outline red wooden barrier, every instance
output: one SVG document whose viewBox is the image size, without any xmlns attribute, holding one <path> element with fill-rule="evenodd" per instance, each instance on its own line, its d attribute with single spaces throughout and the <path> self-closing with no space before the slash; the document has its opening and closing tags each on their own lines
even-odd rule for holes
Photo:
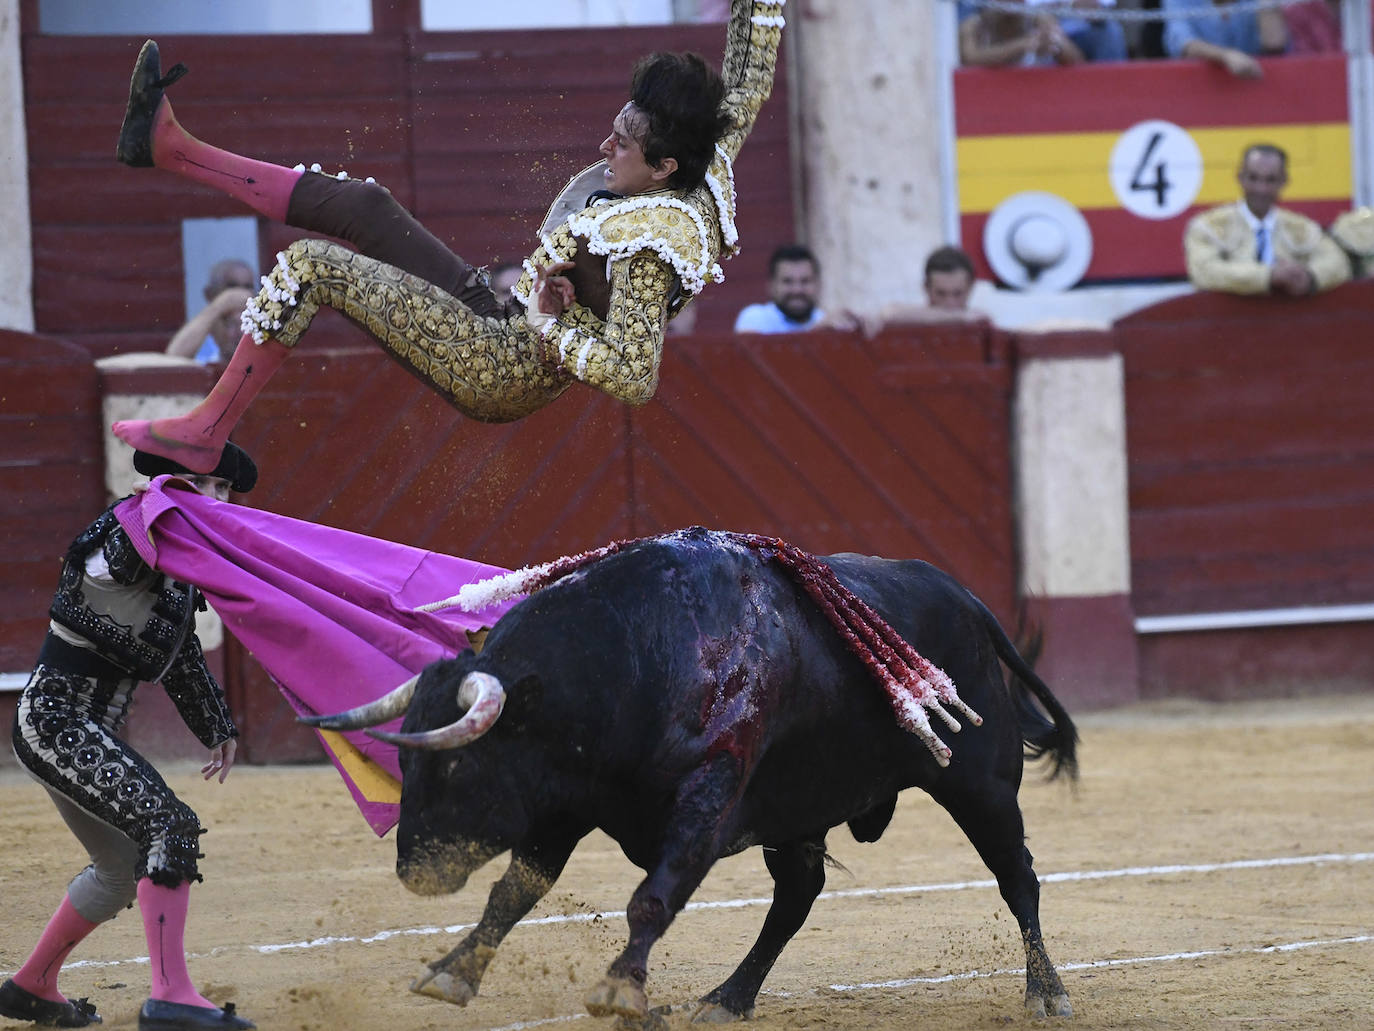
<svg viewBox="0 0 1374 1031">
<path fill-rule="evenodd" d="M 1010 374 L 1003 336 L 983 326 L 960 326 L 866 342 L 853 336 L 818 333 L 783 337 L 706 336 L 671 339 L 657 399 L 643 409 L 628 409 L 578 385 L 549 408 L 514 425 L 494 426 L 465 420 L 374 348 L 304 354 L 286 365 L 251 410 L 235 438 L 255 455 L 263 477 L 250 503 L 278 512 L 513 568 L 619 540 L 696 524 L 777 535 L 818 553 L 843 550 L 928 559 L 958 575 L 1004 617 L 1010 617 L 1015 591 L 1008 434 Z M 313 739 L 288 723 L 284 708 L 255 664 L 244 660 L 242 698 L 247 753 L 255 759 L 294 757 L 314 750 Z"/>
<path fill-rule="evenodd" d="M 29 669 L 47 624 L 46 610 L 57 581 L 59 559 L 70 541 L 105 505 L 103 448 L 101 442 L 101 395 L 98 375 L 86 350 L 59 340 L 0 329 L 0 491 L 5 557 L 0 595 L 0 672 Z"/>
<path fill-rule="evenodd" d="M 1368 329 L 1374 310 L 1374 281 L 1364 280 L 1315 297 L 1293 300 L 1201 294 L 1174 299 L 1131 316 L 1115 329 L 1125 362 L 1130 481 L 1133 600 L 1137 615 L 1185 614 L 1374 602 L 1374 408 L 1368 398 L 1374 363 Z M 1374 623 L 1369 621 L 1241 630 L 1147 634 L 1138 639 L 1143 695 L 1183 693 L 1222 698 L 1307 693 L 1314 690 L 1368 690 L 1374 683 Z"/>
<path fill-rule="evenodd" d="M 59 559 L 73 537 L 100 511 L 105 502 L 103 450 L 100 435 L 101 399 L 98 375 L 85 349 L 58 340 L 0 329 L 0 536 L 6 559 L 0 566 L 0 673 L 26 672 L 31 668 L 47 626 L 47 610 L 60 570 Z M 16 694 L 0 691 L 0 765 L 13 761 L 8 743 Z"/>
<path fill-rule="evenodd" d="M 1125 359 L 1130 478 L 1133 597 L 1138 615 L 1354 602 L 1374 600 L 1374 406 L 1368 398 L 1374 363 L 1367 327 L 1374 312 L 1374 281 L 1366 280 L 1300 301 L 1203 293 L 1178 298 L 1134 314 L 1118 325 L 1115 337 Z"/>
</svg>

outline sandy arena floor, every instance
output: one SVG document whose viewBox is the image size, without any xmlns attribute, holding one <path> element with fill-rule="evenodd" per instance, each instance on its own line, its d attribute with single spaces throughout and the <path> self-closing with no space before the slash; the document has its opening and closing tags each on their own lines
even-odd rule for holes
<svg viewBox="0 0 1374 1031">
<path fill-rule="evenodd" d="M 1177 702 L 1082 716 L 1081 780 L 1076 790 L 1042 782 L 1032 767 L 1021 794 L 1042 889 L 1042 920 L 1049 952 L 1060 968 L 1077 1015 L 1041 1023 L 1076 1029 L 1365 1029 L 1374 1027 L 1374 700 L 1371 696 L 1222 706 Z M 503 860 L 489 866 L 457 897 L 429 900 L 408 895 L 392 874 L 393 844 L 372 836 L 331 767 L 239 768 L 223 786 L 205 783 L 187 766 L 169 770 L 169 779 L 211 827 L 188 932 L 192 974 L 215 1001 L 232 1000 L 263 1029 L 398 1031 L 613 1026 L 586 1016 L 580 1000 L 624 943 L 623 908 L 640 875 L 605 837 L 587 838 L 553 891 L 499 951 L 476 1000 L 464 1009 L 408 993 L 405 986 L 422 962 L 448 951 L 476 918 Z M 827 890 L 765 984 L 753 1026 L 764 1029 L 990 1029 L 1029 1023 L 1021 1014 L 1023 956 L 1014 924 L 976 855 L 945 814 L 920 793 L 907 792 L 883 841 L 861 847 L 843 829 L 831 833 L 830 851 L 847 869 L 830 871 Z M 693 900 L 745 903 L 685 911 L 655 951 L 649 986 L 652 1004 L 685 1004 L 717 985 L 743 956 L 762 922 L 770 883 L 757 850 L 720 862 Z M 0 771 L 1 973 L 20 965 L 81 858 L 43 792 L 19 771 Z M 61 987 L 97 1002 L 108 1029 L 132 1029 L 148 983 L 141 926 L 132 910 L 96 932 L 74 955 Z M 690 1007 L 669 1017 L 671 1027 L 685 1027 Z"/>
</svg>

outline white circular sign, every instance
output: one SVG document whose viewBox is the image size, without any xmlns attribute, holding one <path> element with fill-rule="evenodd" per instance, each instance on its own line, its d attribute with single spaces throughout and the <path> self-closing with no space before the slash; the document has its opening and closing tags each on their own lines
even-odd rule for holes
<svg viewBox="0 0 1374 1031">
<path fill-rule="evenodd" d="M 1124 132 L 1113 147 L 1109 165 L 1109 177 L 1114 191 L 1124 209 L 1139 217 L 1158 220 L 1174 217 L 1190 207 L 1198 194 L 1203 176 L 1203 164 L 1200 150 L 1189 133 L 1178 125 L 1162 120 L 1151 120 L 1138 123 Z"/>
<path fill-rule="evenodd" d="M 983 246 L 986 259 L 1000 281 L 1011 289 L 1047 292 L 1068 290 L 1080 281 L 1091 263 L 1092 235 L 1086 219 L 1072 204 L 1057 195 L 1038 191 L 1027 191 L 1008 197 L 994 209 L 984 226 Z"/>
</svg>

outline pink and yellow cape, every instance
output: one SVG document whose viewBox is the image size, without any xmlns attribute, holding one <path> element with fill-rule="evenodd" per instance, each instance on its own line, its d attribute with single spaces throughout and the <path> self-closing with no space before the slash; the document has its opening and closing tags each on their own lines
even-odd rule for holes
<svg viewBox="0 0 1374 1031">
<path fill-rule="evenodd" d="M 203 497 L 174 477 L 163 476 L 116 507 L 115 514 L 145 561 L 167 575 L 198 586 L 235 637 L 254 655 L 298 713 L 338 712 L 375 699 L 436 661 L 467 648 L 466 631 L 492 625 L 515 601 L 501 602 L 474 614 L 455 608 L 418 613 L 417 606 L 456 594 L 463 585 L 506 573 L 505 569 Z M 373 830 L 383 836 L 398 820 L 400 777 L 396 748 L 359 732 L 320 732 L 322 743 Z"/>
</svg>

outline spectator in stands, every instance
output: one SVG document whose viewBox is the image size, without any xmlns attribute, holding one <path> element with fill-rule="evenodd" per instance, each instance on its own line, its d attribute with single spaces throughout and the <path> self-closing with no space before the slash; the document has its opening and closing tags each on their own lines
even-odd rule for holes
<svg viewBox="0 0 1374 1031">
<path fill-rule="evenodd" d="M 1352 278 L 1374 277 L 1374 208 L 1362 206 L 1340 215 L 1331 225 L 1329 233 L 1350 259 Z"/>
<path fill-rule="evenodd" d="M 1289 41 L 1289 53 L 1300 54 L 1335 52 L 1342 51 L 1341 0 L 1301 0 L 1282 9 L 1286 29 Z"/>
<path fill-rule="evenodd" d="M 1202 59 L 1219 65 L 1236 77 L 1261 78 L 1263 73 L 1255 57 L 1283 53 L 1287 47 L 1287 35 L 1281 10 L 1276 7 L 1230 12 L 1211 8 L 1226 8 L 1233 0 L 1163 0 L 1162 9 L 1168 17 L 1163 30 L 1163 47 L 1167 57 Z"/>
<path fill-rule="evenodd" d="M 948 313 L 965 313 L 969 311 L 968 304 L 976 276 L 972 261 L 968 254 L 956 246 L 948 245 L 936 249 L 929 255 L 925 264 L 923 284 L 930 310 Z"/>
<path fill-rule="evenodd" d="M 777 247 L 769 259 L 769 301 L 751 304 L 741 310 L 733 326 L 736 333 L 781 333 L 807 331 L 825 324 L 827 318 L 817 304 L 820 287 L 820 267 L 815 255 L 803 244 L 788 244 Z"/>
<path fill-rule="evenodd" d="M 1065 65 L 1080 63 L 1085 59 L 1082 50 L 1068 37 L 1053 16 L 985 8 L 975 12 L 961 22 L 959 28 L 959 52 L 961 64 L 968 66 Z M 1023 4 L 1024 0 L 1011 0 Z"/>
<path fill-rule="evenodd" d="M 1082 15 L 1061 16 L 1057 19 L 1059 27 L 1081 52 L 1087 61 L 1122 61 L 1128 58 L 1126 38 L 1121 23 L 1111 18 L 1093 17 L 1094 13 L 1114 8 L 1117 0 L 1071 0 L 1071 4 Z M 1063 4 L 1064 0 L 1028 0 L 1029 6 L 1039 6 L 1047 4 Z"/>
<path fill-rule="evenodd" d="M 207 304 L 178 329 L 166 347 L 166 354 L 192 358 L 200 364 L 218 363 L 231 355 L 242 333 L 240 318 L 246 304 L 257 286 L 252 268 L 240 258 L 225 258 L 213 264 L 203 291 Z"/>
<path fill-rule="evenodd" d="M 1244 294 L 1269 293 L 1302 296 L 1333 287 L 1351 278 L 1350 262 L 1340 248 L 1313 220 L 1277 206 L 1278 198 L 1287 181 L 1287 155 L 1281 148 L 1265 142 L 1248 147 L 1244 152 L 1237 177 L 1244 196 L 1238 203 L 1219 206 L 1198 214 L 1188 223 L 1184 240 L 1185 257 L 1190 280 L 1201 289 Z"/>
<path fill-rule="evenodd" d="M 858 316 L 858 320 L 866 336 L 873 337 L 889 326 L 942 322 L 983 320 L 987 315 L 969 307 L 969 300 L 976 277 L 972 260 L 966 252 L 955 246 L 942 246 L 931 253 L 925 263 L 923 283 L 927 304 L 921 305 L 897 302 L 884 306 L 877 314 Z"/>
</svg>

